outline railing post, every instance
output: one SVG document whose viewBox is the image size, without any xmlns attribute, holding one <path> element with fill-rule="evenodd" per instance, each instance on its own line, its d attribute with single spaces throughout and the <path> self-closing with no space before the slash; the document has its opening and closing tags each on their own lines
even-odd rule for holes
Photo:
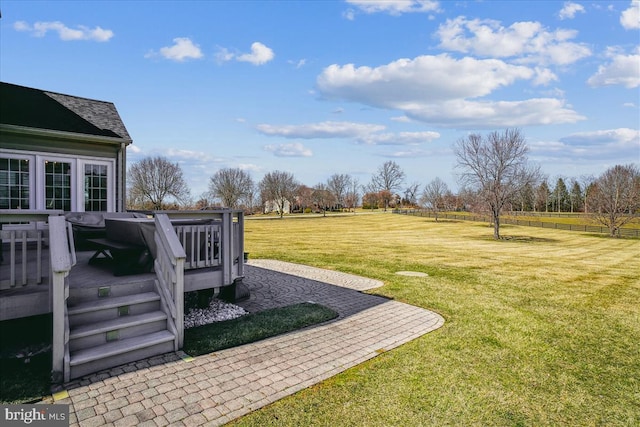
<svg viewBox="0 0 640 427">
<path fill-rule="evenodd" d="M 69 380 L 70 371 L 65 364 L 68 337 L 66 323 L 66 301 L 67 295 L 66 280 L 72 264 L 69 249 L 65 217 L 60 216 L 49 216 L 50 255 L 52 278 L 52 293 L 51 297 L 53 326 L 52 349 L 52 381 L 57 383 Z"/>
<path fill-rule="evenodd" d="M 221 256 L 223 276 L 223 285 L 230 285 L 233 281 L 232 277 L 233 261 L 234 263 L 233 254 L 233 249 L 232 245 L 233 237 L 233 217 L 231 211 L 225 211 L 222 216 L 221 251 Z"/>
</svg>

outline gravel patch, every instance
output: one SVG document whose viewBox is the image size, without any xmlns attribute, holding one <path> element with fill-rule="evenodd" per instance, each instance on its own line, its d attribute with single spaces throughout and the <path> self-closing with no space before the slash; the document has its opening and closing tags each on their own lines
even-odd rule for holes
<svg viewBox="0 0 640 427">
<path fill-rule="evenodd" d="M 184 317 L 184 326 L 186 329 L 211 323 L 234 319 L 249 313 L 241 307 L 214 298 L 211 301 L 208 308 L 204 309 L 195 308 L 190 310 Z"/>
</svg>

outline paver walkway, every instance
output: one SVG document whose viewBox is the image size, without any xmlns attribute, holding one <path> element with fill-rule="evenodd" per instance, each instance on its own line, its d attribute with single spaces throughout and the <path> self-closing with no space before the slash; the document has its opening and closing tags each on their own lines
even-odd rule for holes
<svg viewBox="0 0 640 427">
<path fill-rule="evenodd" d="M 339 319 L 321 325 L 254 343 L 193 358 L 181 353 L 171 353 L 122 366 L 77 380 L 67 385 L 67 393 L 61 392 L 56 403 L 69 403 L 71 425 L 90 426 L 162 426 L 166 425 L 213 426 L 221 425 L 319 382 L 442 326 L 445 320 L 437 314 L 414 306 L 359 292 L 382 285 L 381 282 L 347 274 L 276 261 L 254 260 L 246 267 L 244 282 L 250 287 L 251 299 L 239 304 L 251 312 L 310 300 L 328 306 L 339 312 Z"/>
</svg>

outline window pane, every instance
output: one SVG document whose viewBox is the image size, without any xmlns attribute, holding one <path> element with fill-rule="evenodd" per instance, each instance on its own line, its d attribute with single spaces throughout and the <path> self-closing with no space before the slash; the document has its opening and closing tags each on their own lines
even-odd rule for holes
<svg viewBox="0 0 640 427">
<path fill-rule="evenodd" d="M 107 165 L 86 164 L 84 168 L 84 183 L 85 211 L 107 211 L 107 185 L 108 181 L 107 170 Z"/>
<path fill-rule="evenodd" d="M 29 209 L 29 181 L 30 165 L 29 160 L 23 159 L 18 159 L 0 158 L 0 209 Z"/>
<path fill-rule="evenodd" d="M 46 209 L 55 209 L 67 211 L 71 211 L 71 163 L 65 162 L 45 161 L 45 203 Z"/>
</svg>

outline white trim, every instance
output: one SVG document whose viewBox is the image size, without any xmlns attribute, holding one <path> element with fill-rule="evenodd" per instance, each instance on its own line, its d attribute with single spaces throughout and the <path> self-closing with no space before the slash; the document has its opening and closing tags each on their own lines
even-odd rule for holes
<svg viewBox="0 0 640 427">
<path fill-rule="evenodd" d="M 45 210 L 49 210 L 46 206 L 46 198 L 45 189 L 46 185 L 45 162 L 51 161 L 70 164 L 70 200 L 71 202 L 70 211 L 77 211 L 77 198 L 75 195 L 78 185 L 76 178 L 76 159 L 67 157 L 46 154 L 48 155 L 37 155 L 36 157 L 38 176 L 38 183 L 41 185 L 36 185 L 37 201 L 36 209 Z"/>
<path fill-rule="evenodd" d="M 71 211 L 84 211 L 84 164 L 106 165 L 108 177 L 107 192 L 107 210 L 111 212 L 116 211 L 116 159 L 109 159 L 102 157 L 63 154 L 24 150 L 0 149 L 0 158 L 12 158 L 29 160 L 29 186 L 30 190 L 29 201 L 30 210 L 45 210 L 45 184 L 44 161 L 54 161 L 71 163 Z"/>
<path fill-rule="evenodd" d="M 36 203 L 36 196 L 34 191 L 31 191 L 35 188 L 36 166 L 35 157 L 31 155 L 25 155 L 24 153 L 18 152 L 9 156 L 2 155 L 5 150 L 0 150 L 0 158 L 10 159 L 14 159 L 29 160 L 29 210 L 35 209 Z"/>
<path fill-rule="evenodd" d="M 77 188 L 76 195 L 78 206 L 81 206 L 81 210 L 84 211 L 85 202 L 84 195 L 84 165 L 98 165 L 107 167 L 107 211 L 111 212 L 115 211 L 115 161 L 83 159 L 77 159 L 77 171 L 76 182 L 78 183 Z"/>
</svg>

